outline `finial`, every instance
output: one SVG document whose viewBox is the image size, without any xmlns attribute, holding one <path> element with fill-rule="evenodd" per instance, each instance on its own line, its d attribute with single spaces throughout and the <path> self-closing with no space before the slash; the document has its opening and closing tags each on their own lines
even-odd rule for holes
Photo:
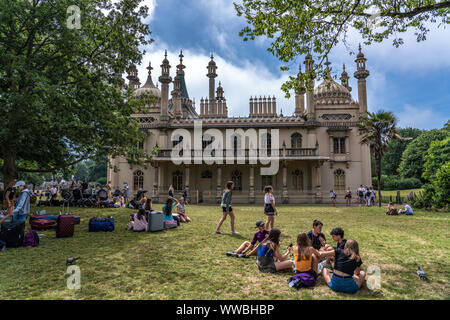
<svg viewBox="0 0 450 320">
<path fill-rule="evenodd" d="M 165 51 L 165 59 L 167 59 L 167 48 Z"/>
<path fill-rule="evenodd" d="M 213 53 L 211 53 L 211 60 L 215 59 L 214 58 Z"/>
<path fill-rule="evenodd" d="M 327 55 L 326 60 L 326 62 L 324 63 L 327 67 L 328 70 L 329 68 L 329 64 L 330 66 L 331 62 L 329 62 L 328 57 Z"/>
<path fill-rule="evenodd" d="M 345 69 L 345 62 L 343 65 L 343 72 L 347 71 Z"/>
<path fill-rule="evenodd" d="M 361 53 L 362 52 L 361 43 L 359 43 L 359 52 Z"/>
<path fill-rule="evenodd" d="M 151 61 L 150 60 L 149 65 L 147 68 L 149 70 L 149 74 L 151 74 L 151 72 L 153 69 L 151 65 Z"/>
<path fill-rule="evenodd" d="M 221 85 L 221 81 L 219 81 L 219 88 Z"/>
<path fill-rule="evenodd" d="M 184 56 L 181 48 L 180 52 L 180 56 L 179 54 L 180 60 L 180 64 L 182 64 L 183 58 Z"/>
</svg>

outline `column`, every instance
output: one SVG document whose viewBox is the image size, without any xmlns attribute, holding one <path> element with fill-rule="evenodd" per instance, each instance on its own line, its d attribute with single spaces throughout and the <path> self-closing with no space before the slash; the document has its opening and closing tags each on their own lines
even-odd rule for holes
<svg viewBox="0 0 450 320">
<path fill-rule="evenodd" d="M 322 199 L 321 188 L 321 164 L 319 160 L 316 166 L 316 203 L 321 203 Z"/>
<path fill-rule="evenodd" d="M 222 166 L 218 165 L 220 166 L 217 166 L 217 179 L 216 196 L 216 202 L 219 203 L 221 202 L 222 190 L 222 184 L 221 186 L 222 180 Z"/>
<path fill-rule="evenodd" d="M 282 192 L 282 203 L 286 204 L 287 202 L 288 204 L 288 197 L 287 180 L 287 168 L 286 163 L 284 163 L 282 169 L 282 181 L 283 185 Z"/>
<path fill-rule="evenodd" d="M 185 188 L 187 192 L 187 198 L 189 198 L 184 200 L 189 200 L 188 202 L 190 202 L 190 188 L 189 190 L 190 180 L 190 168 L 191 167 L 187 166 L 185 168 Z"/>
<path fill-rule="evenodd" d="M 255 198 L 254 181 L 254 166 L 250 166 L 250 173 L 249 196 L 249 203 L 254 204 L 255 202 Z"/>
<path fill-rule="evenodd" d="M 155 203 L 159 202 L 158 185 L 159 187 L 159 166 L 156 164 L 153 165 L 154 174 L 153 189 L 152 201 Z"/>
</svg>

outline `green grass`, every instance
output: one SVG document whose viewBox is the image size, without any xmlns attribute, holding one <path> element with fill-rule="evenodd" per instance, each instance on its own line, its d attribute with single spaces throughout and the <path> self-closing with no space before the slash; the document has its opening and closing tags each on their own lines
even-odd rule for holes
<svg viewBox="0 0 450 320">
<path fill-rule="evenodd" d="M 344 228 L 346 237 L 358 239 L 364 270 L 371 264 L 381 267 L 381 290 L 369 291 L 366 285 L 355 295 L 334 293 L 326 285 L 321 276 L 315 288 L 296 290 L 288 287 L 289 273 L 265 274 L 259 272 L 254 259 L 242 259 L 226 257 L 225 252 L 235 249 L 245 240 L 250 239 L 255 230 L 254 221 L 264 218 L 261 207 L 234 206 L 239 237 L 229 234 L 229 220 L 224 222 L 222 235 L 212 234 L 222 213 L 219 207 L 189 206 L 187 211 L 193 222 L 177 229 L 156 233 L 136 233 L 124 230 L 129 217 L 130 209 L 90 209 L 70 208 L 73 213 L 81 216 L 81 224 L 77 225 L 74 237 L 57 239 L 54 231 L 46 231 L 39 247 L 10 249 L 0 254 L 0 299 L 449 299 L 450 257 L 450 242 L 449 235 L 450 219 L 448 214 L 416 210 L 414 216 L 385 216 L 385 208 L 345 207 L 281 207 L 274 225 L 282 230 L 282 248 L 295 241 L 297 233 L 310 230 L 313 219 L 320 219 L 324 224 L 323 231 L 331 243 L 330 230 L 338 226 Z M 117 229 L 111 233 L 87 233 L 88 219 L 97 215 L 114 215 Z M 81 290 L 70 290 L 66 288 L 66 257 L 82 256 L 77 264 L 81 269 Z M 418 264 L 424 269 L 432 282 L 428 283 L 419 280 L 415 272 Z M 47 208 L 47 212 L 57 212 L 59 208 Z"/>
</svg>

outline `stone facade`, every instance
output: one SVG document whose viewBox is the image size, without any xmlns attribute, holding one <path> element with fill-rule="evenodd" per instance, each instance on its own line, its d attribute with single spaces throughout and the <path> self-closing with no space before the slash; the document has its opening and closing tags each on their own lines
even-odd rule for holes
<svg viewBox="0 0 450 320">
<path fill-rule="evenodd" d="M 121 188 L 124 182 L 129 183 L 132 193 L 141 188 L 148 190 L 155 202 L 166 200 L 168 187 L 172 184 L 178 192 L 185 187 L 192 203 L 214 204 L 218 202 L 226 182 L 233 179 L 236 187 L 233 196 L 233 204 L 263 204 L 263 187 L 271 184 L 274 188 L 277 203 L 299 204 L 329 203 L 329 190 L 334 189 L 338 195 L 338 202 L 344 202 L 345 188 L 350 187 L 354 192 L 360 184 L 371 185 L 371 171 L 369 147 L 360 143 L 357 127 L 360 118 L 367 110 L 366 78 L 369 74 L 365 65 L 366 60 L 360 49 L 356 61 L 357 69 L 354 76 L 358 79 L 358 102 L 353 100 L 345 67 L 340 78 L 341 83 L 335 82 L 329 74 L 317 87 L 313 79 L 310 84 L 314 91 L 296 91 L 294 115 L 277 114 L 276 97 L 250 97 L 249 102 L 249 117 L 228 117 L 228 108 L 221 82 L 215 89 L 216 67 L 213 55 L 207 66 L 209 82 L 209 97 L 201 99 L 198 114 L 194 103 L 189 97 L 184 77 L 183 53 L 180 53 L 180 61 L 174 78 L 170 78 L 170 66 L 166 55 L 161 66 L 160 89 L 153 83 L 151 73 L 153 68 L 149 66 L 148 80 L 140 89 L 136 66 L 131 65 L 128 78 L 136 96 L 148 91 L 158 98 L 156 102 L 147 106 L 148 113 L 133 115 L 140 121 L 142 129 L 151 133 L 140 147 L 150 151 L 156 144 L 161 150 L 146 167 L 132 166 L 123 158 L 109 159 L 119 169 L 118 173 L 108 168 L 108 178 L 114 188 Z M 204 138 L 210 132 L 220 132 L 223 137 L 222 144 L 224 154 L 237 157 L 234 161 L 225 160 L 221 163 L 208 164 L 195 158 L 214 143 L 210 141 L 194 141 L 196 136 L 195 127 L 201 122 L 202 128 L 201 134 Z M 252 154 L 264 159 L 255 148 L 261 144 L 271 150 L 271 156 L 277 156 L 279 169 L 273 175 L 261 175 L 261 168 L 270 165 L 252 161 Z M 172 161 L 172 149 L 179 141 L 190 148 L 194 160 L 179 164 Z M 304 61 L 306 73 L 313 70 L 313 59 L 308 55 Z M 173 81 L 173 90 L 169 101 L 169 85 Z M 252 132 L 256 133 L 256 141 L 248 137 Z"/>
</svg>

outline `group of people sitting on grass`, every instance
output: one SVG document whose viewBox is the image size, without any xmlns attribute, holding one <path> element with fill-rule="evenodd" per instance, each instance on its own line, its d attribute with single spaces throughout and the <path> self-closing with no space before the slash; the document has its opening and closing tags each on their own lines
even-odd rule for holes
<svg viewBox="0 0 450 320">
<path fill-rule="evenodd" d="M 402 209 L 398 210 L 393 202 L 389 202 L 387 209 L 388 208 L 386 215 L 397 215 L 402 214 L 409 215 L 413 215 L 413 210 L 411 206 L 405 201 L 402 202 L 404 209 L 403 211 Z"/>
<path fill-rule="evenodd" d="M 284 270 L 292 270 L 299 275 L 306 274 L 313 278 L 314 285 L 319 275 L 323 276 L 328 286 L 334 291 L 350 293 L 356 293 L 365 280 L 365 272 L 360 270 L 362 262 L 357 241 L 352 239 L 344 239 L 344 231 L 340 228 L 334 228 L 330 233 L 336 244 L 335 248 L 329 245 L 322 231 L 323 223 L 315 219 L 313 223 L 313 229 L 307 233 L 302 232 L 298 234 L 296 245 L 290 244 L 283 255 L 281 251 L 281 231 L 274 227 L 270 232 L 266 229 L 263 221 L 257 221 L 256 226 L 259 230 L 255 233 L 252 241 L 246 241 L 233 252 L 227 252 L 228 256 L 247 258 L 251 256 L 256 256 L 256 263 L 261 272 L 275 273 Z M 334 269 L 330 264 L 334 260 Z"/>
<path fill-rule="evenodd" d="M 183 196 L 178 200 L 174 197 L 174 189 L 171 185 L 169 189 L 169 194 L 165 203 L 162 207 L 162 210 L 164 214 L 164 220 L 176 220 L 181 223 L 191 222 L 191 219 L 187 216 L 186 211 L 186 202 Z M 152 204 L 152 198 L 147 198 L 144 194 L 139 203 L 140 208 L 137 213 L 132 214 L 130 221 L 127 226 L 127 230 L 132 230 L 138 232 L 146 231 L 148 227 L 147 214 L 153 211 Z M 176 213 L 173 213 L 173 211 L 176 207 Z"/>
</svg>

